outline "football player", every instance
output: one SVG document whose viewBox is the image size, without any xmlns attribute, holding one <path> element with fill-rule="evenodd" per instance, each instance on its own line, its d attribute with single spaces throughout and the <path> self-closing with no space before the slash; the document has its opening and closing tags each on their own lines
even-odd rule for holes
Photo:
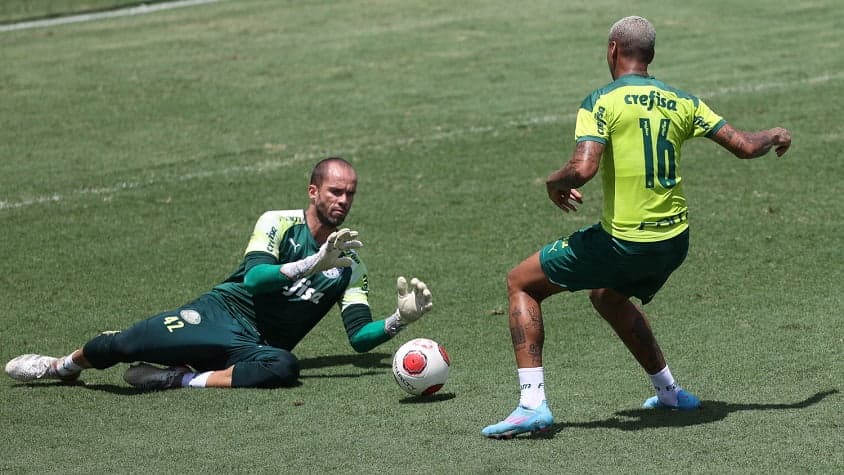
<svg viewBox="0 0 844 475">
<path fill-rule="evenodd" d="M 348 340 L 355 351 L 366 352 L 387 341 L 432 308 L 432 295 L 425 283 L 417 279 L 397 278 L 397 309 L 384 319 L 374 320 L 368 301 L 367 270 L 356 250 L 362 246 L 355 231 L 340 227 L 351 209 L 356 194 L 357 174 L 351 164 L 342 158 L 332 157 L 321 161 L 314 167 L 308 187 L 309 204 L 305 210 L 268 211 L 258 219 L 239 267 L 224 281 L 192 302 L 141 321 L 120 332 L 106 332 L 95 337 L 67 356 L 57 358 L 27 353 L 6 363 L 5 371 L 12 378 L 23 381 L 50 379 L 74 381 L 85 368 L 105 369 L 119 363 L 141 362 L 126 369 L 124 380 L 145 391 L 185 387 L 252 387 L 271 388 L 295 385 L 301 368 L 292 350 L 335 305 L 339 307 Z"/>
</svg>

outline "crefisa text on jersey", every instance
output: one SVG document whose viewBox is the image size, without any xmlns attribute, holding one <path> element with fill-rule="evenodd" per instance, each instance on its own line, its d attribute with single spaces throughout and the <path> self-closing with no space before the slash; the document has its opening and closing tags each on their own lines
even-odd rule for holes
<svg viewBox="0 0 844 475">
<path fill-rule="evenodd" d="M 267 234 L 268 239 L 267 250 L 268 252 L 272 252 L 274 248 L 275 244 L 275 240 L 277 236 L 278 232 L 278 228 L 274 225 L 269 232 Z"/>
<path fill-rule="evenodd" d="M 310 287 L 311 280 L 305 278 L 301 278 L 292 285 L 283 287 L 282 290 L 283 295 L 288 296 L 288 297 L 294 295 L 304 301 L 309 301 L 317 305 L 325 293 L 317 291 L 315 288 Z"/>
<path fill-rule="evenodd" d="M 661 108 L 673 111 L 677 111 L 677 104 L 676 100 L 664 98 L 657 90 L 653 89 L 647 95 L 643 94 L 629 94 L 624 96 L 624 101 L 626 104 L 639 105 L 647 108 L 648 111 L 652 110 L 655 106 Z"/>
</svg>

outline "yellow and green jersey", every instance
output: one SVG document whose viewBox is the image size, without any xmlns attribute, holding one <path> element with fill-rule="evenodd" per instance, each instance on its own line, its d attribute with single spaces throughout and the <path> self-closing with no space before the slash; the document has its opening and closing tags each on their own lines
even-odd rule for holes
<svg viewBox="0 0 844 475">
<path fill-rule="evenodd" d="M 297 261 L 318 252 L 320 246 L 312 236 L 305 220 L 304 210 L 277 210 L 264 213 L 257 222 L 244 254 L 244 259 L 231 276 L 210 292 L 217 298 L 222 299 L 234 318 L 250 331 L 276 347 L 292 350 L 301 340 L 335 305 L 339 306 L 345 327 L 350 336 L 372 320 L 368 299 L 368 284 L 367 269 L 353 249 L 343 253 L 354 261 L 348 268 L 333 268 L 286 284 L 276 289 L 256 294 L 251 293 L 244 284 L 245 275 L 254 267 L 264 264 L 276 266 L 283 263 Z"/>
<path fill-rule="evenodd" d="M 688 212 L 682 186 L 680 171 L 681 147 L 684 141 L 693 137 L 712 135 L 725 124 L 724 119 L 715 113 L 702 101 L 696 97 L 671 87 L 654 78 L 637 75 L 625 75 L 606 86 L 592 92 L 582 103 L 578 111 L 575 133 L 576 141 L 596 141 L 605 145 L 600 167 L 602 178 L 604 200 L 601 224 L 605 231 L 617 238 L 638 242 L 656 242 L 674 237 L 688 228 Z"/>
</svg>

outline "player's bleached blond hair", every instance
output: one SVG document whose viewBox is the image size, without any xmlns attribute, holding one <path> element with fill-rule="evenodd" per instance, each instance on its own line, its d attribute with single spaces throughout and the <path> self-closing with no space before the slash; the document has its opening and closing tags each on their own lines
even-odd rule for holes
<svg viewBox="0 0 844 475">
<path fill-rule="evenodd" d="M 649 64 L 653 60 L 656 34 L 654 27 L 647 19 L 639 16 L 629 16 L 619 20 L 612 25 L 609 32 L 609 42 L 615 41 L 622 55 L 635 57 Z"/>
</svg>

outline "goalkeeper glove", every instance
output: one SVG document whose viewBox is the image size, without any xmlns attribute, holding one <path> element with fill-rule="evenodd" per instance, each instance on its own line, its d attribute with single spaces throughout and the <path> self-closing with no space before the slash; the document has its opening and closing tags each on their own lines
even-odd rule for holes
<svg viewBox="0 0 844 475">
<path fill-rule="evenodd" d="M 363 247 L 361 241 L 355 239 L 358 233 L 347 228 L 343 228 L 330 234 L 317 253 L 295 262 L 285 263 L 280 266 L 280 272 L 292 281 L 307 277 L 319 272 L 338 267 L 350 267 L 353 262 L 351 258 L 341 255 L 347 250 Z"/>
<path fill-rule="evenodd" d="M 394 336 L 408 324 L 416 321 L 432 308 L 432 295 L 426 284 L 415 277 L 410 282 L 410 288 L 408 288 L 408 281 L 403 277 L 398 277 L 397 282 L 397 309 L 395 313 L 386 319 L 385 326 L 387 333 Z"/>
</svg>

